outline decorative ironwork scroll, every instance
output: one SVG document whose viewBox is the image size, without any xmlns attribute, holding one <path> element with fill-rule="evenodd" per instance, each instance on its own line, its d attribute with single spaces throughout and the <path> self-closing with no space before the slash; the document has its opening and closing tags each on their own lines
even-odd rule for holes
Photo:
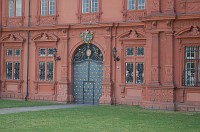
<svg viewBox="0 0 200 132">
<path fill-rule="evenodd" d="M 80 46 L 76 51 L 74 57 L 74 61 L 80 61 L 84 60 L 89 59 L 97 61 L 103 61 L 103 56 L 99 48 L 92 44 L 84 44 Z"/>
</svg>

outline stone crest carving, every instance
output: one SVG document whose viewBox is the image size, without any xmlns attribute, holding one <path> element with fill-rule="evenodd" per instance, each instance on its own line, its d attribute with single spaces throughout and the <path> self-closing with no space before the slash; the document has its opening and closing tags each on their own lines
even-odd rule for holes
<svg viewBox="0 0 200 132">
<path fill-rule="evenodd" d="M 93 38 L 93 33 L 87 30 L 86 31 L 86 32 L 80 34 L 80 38 L 84 41 L 82 42 L 89 44 Z"/>
</svg>

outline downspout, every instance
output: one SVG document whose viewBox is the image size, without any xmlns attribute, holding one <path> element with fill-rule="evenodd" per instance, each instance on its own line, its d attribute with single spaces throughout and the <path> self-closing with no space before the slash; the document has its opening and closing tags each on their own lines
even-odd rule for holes
<svg viewBox="0 0 200 132">
<path fill-rule="evenodd" d="M 27 45 L 28 43 L 27 48 L 27 68 L 26 83 L 26 93 L 25 100 L 27 101 L 28 100 L 29 92 L 29 54 L 30 46 L 29 48 L 30 44 L 30 0 L 28 0 L 28 41 Z"/>
</svg>

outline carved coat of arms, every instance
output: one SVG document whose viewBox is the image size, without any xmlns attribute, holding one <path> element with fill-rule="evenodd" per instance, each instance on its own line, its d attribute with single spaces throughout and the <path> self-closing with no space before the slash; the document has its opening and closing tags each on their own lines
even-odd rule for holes
<svg viewBox="0 0 200 132">
<path fill-rule="evenodd" d="M 93 38 L 93 33 L 89 32 L 91 31 L 86 30 L 86 32 L 80 34 L 80 38 L 84 41 L 82 42 L 89 44 Z"/>
</svg>

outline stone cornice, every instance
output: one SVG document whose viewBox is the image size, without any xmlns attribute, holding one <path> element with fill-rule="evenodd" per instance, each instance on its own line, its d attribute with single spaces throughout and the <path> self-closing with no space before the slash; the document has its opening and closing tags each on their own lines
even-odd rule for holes
<svg viewBox="0 0 200 132">
<path fill-rule="evenodd" d="M 133 26 L 131 27 L 138 26 L 144 26 L 144 23 L 142 22 L 122 22 L 120 23 L 109 23 L 93 24 L 79 24 L 63 25 L 47 26 L 34 26 L 29 28 L 27 27 L 20 27 L 16 28 L 18 27 L 13 28 L 15 27 L 12 27 L 8 28 L 10 27 L 2 28 L 3 33 L 4 32 L 17 31 L 37 31 L 50 30 L 67 29 L 80 29 L 97 28 L 114 27 L 120 27 L 118 26 L 124 27 L 128 27 Z"/>
</svg>

